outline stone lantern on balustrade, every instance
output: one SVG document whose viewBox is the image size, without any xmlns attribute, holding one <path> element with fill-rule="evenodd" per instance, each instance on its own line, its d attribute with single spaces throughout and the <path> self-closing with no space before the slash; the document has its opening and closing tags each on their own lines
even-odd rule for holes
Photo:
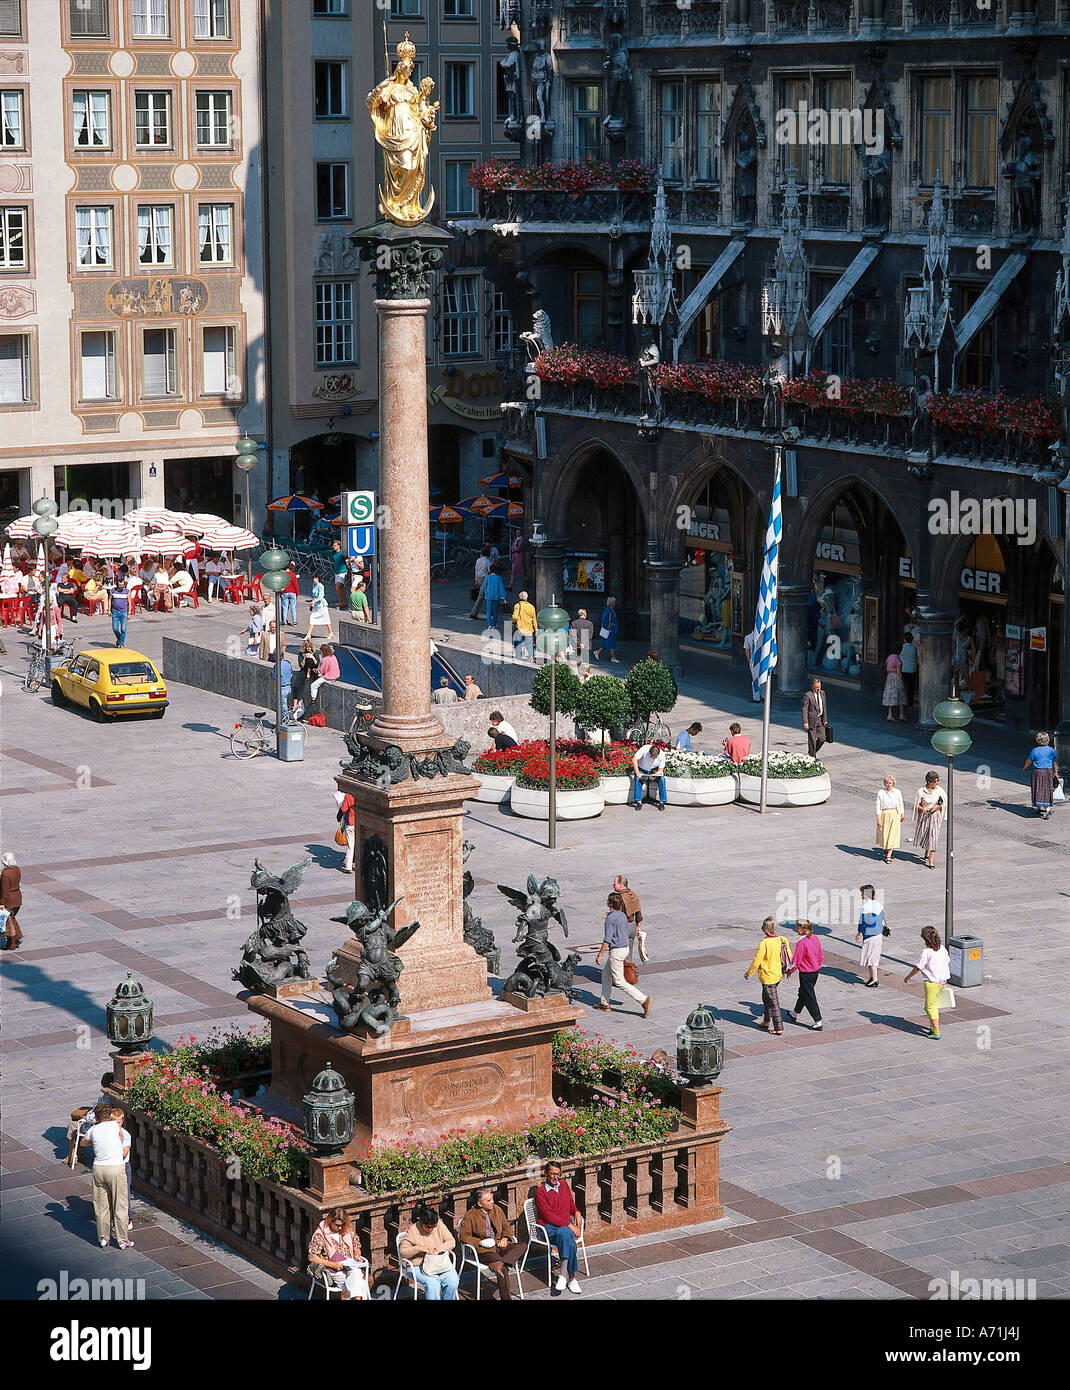
<svg viewBox="0 0 1070 1390">
<path fill-rule="evenodd" d="M 693 1010 L 677 1033 L 677 1070 L 696 1086 L 712 1084 L 722 1072 L 724 1063 L 724 1034 L 716 1024 L 713 1007 L 701 1004 Z"/>
<path fill-rule="evenodd" d="M 117 985 L 113 996 L 106 1008 L 106 1028 L 108 1037 L 115 1048 L 112 1056 L 115 1084 L 124 1087 L 129 1070 L 147 1051 L 154 1035 L 154 1003 L 146 995 L 142 984 L 128 972 L 125 980 Z"/>
</svg>

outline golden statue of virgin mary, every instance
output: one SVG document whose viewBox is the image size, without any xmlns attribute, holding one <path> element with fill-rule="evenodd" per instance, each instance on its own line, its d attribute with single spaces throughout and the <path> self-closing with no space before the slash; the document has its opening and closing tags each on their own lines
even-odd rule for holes
<svg viewBox="0 0 1070 1390">
<path fill-rule="evenodd" d="M 434 192 L 431 188 L 426 206 L 420 201 L 427 179 L 430 136 L 435 129 L 439 103 L 429 101 L 434 81 L 426 77 L 417 88 L 411 81 L 416 51 L 406 31 L 405 40 L 397 45 L 397 62 L 394 72 L 365 97 L 373 124 L 376 142 L 383 148 L 384 179 L 379 188 L 379 210 L 385 218 L 402 226 L 415 226 L 426 220 L 434 201 Z"/>
</svg>

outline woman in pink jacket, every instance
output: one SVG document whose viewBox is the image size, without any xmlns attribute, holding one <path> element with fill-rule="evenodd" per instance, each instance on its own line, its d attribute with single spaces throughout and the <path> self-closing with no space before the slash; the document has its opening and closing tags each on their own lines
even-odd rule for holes
<svg viewBox="0 0 1070 1390">
<path fill-rule="evenodd" d="M 809 920 L 803 919 L 795 923 L 799 938 L 790 967 L 787 972 L 787 976 L 799 971 L 799 995 L 793 1010 L 785 1010 L 786 1016 L 794 1022 L 801 1022 L 802 1011 L 807 1009 L 814 1021 L 811 1025 L 812 1030 L 819 1031 L 823 1028 L 822 1016 L 816 997 L 816 981 L 823 964 L 823 951 L 821 943 L 813 934 L 812 926 Z"/>
</svg>

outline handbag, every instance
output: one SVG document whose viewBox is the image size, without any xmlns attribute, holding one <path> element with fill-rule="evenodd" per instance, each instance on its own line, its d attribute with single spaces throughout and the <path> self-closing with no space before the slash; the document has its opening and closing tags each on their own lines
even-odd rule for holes
<svg viewBox="0 0 1070 1390">
<path fill-rule="evenodd" d="M 1061 781 L 1054 786 L 1053 793 L 1053 802 L 1065 802 L 1066 796 Z"/>
<path fill-rule="evenodd" d="M 442 1275 L 451 1268 L 451 1262 L 447 1252 L 436 1252 L 425 1255 L 422 1264 L 423 1272 L 428 1275 Z"/>
<path fill-rule="evenodd" d="M 638 968 L 636 962 L 629 960 L 625 960 L 623 967 L 623 972 L 625 981 L 632 986 L 636 986 L 638 982 Z"/>
<path fill-rule="evenodd" d="M 599 630 L 599 635 L 602 640 L 607 640 L 610 636 L 610 631 L 608 628 L 602 627 Z"/>
<path fill-rule="evenodd" d="M 826 724 L 825 729 L 825 742 L 832 745 L 835 741 L 833 726 L 830 724 Z"/>
<path fill-rule="evenodd" d="M 956 1006 L 956 1000 L 954 992 L 950 985 L 945 982 L 936 1000 L 936 1006 L 938 1010 L 954 1009 Z"/>
<path fill-rule="evenodd" d="M 334 834 L 334 840 L 336 844 L 343 848 L 347 847 L 348 843 L 345 830 L 340 824 Z"/>
</svg>

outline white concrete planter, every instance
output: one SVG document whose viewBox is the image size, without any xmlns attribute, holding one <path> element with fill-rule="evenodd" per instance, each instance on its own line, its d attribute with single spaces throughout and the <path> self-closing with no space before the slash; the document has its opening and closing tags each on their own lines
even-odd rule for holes
<svg viewBox="0 0 1070 1390">
<path fill-rule="evenodd" d="M 578 790 L 558 790 L 556 794 L 556 820 L 566 820 L 592 818 L 600 815 L 606 803 L 602 785 L 590 789 Z M 525 788 L 514 784 L 510 794 L 510 805 L 513 813 L 524 817 L 549 821 L 549 790 Z"/>
<path fill-rule="evenodd" d="M 601 789 L 604 794 L 605 805 L 616 805 L 627 804 L 631 795 L 632 778 L 627 775 L 620 775 L 602 776 Z"/>
<path fill-rule="evenodd" d="M 721 777 L 702 778 L 666 777 L 666 804 L 682 806 L 708 806 L 729 804 L 735 801 L 738 793 L 737 779 L 734 774 Z"/>
<path fill-rule="evenodd" d="M 509 793 L 514 780 L 512 776 L 476 772 L 472 774 L 480 784 L 479 790 L 474 800 L 500 804 Z"/>
<path fill-rule="evenodd" d="M 804 778 L 769 778 L 767 785 L 767 804 L 771 806 L 807 806 L 821 804 L 828 800 L 831 794 L 830 776 L 826 773 L 814 777 Z M 761 776 L 739 773 L 740 799 L 751 804 L 760 804 Z"/>
</svg>

